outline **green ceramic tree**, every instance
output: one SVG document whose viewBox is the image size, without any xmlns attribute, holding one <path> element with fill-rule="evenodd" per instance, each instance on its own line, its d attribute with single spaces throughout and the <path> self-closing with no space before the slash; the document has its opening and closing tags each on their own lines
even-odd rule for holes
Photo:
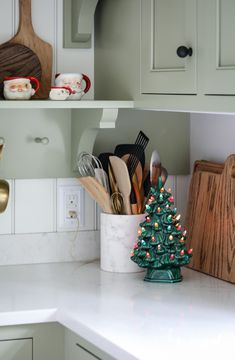
<svg viewBox="0 0 235 360">
<path fill-rule="evenodd" d="M 186 230 L 182 230 L 180 223 L 180 215 L 176 215 L 177 209 L 172 207 L 174 200 L 172 194 L 164 188 L 160 177 L 159 177 L 157 186 L 151 188 L 146 206 L 146 214 L 145 221 L 141 223 L 138 232 L 139 237 L 131 255 L 131 259 L 143 268 L 147 268 L 147 273 L 144 280 L 152 282 L 178 282 L 182 280 L 180 267 L 188 264 L 192 255 L 192 249 L 187 250 L 186 245 Z"/>
</svg>

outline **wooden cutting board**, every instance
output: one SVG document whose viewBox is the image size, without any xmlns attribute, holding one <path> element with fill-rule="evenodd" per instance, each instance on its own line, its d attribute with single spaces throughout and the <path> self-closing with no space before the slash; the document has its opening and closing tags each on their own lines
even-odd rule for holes
<svg viewBox="0 0 235 360">
<path fill-rule="evenodd" d="M 35 97 L 42 99 L 48 99 L 50 89 L 51 85 L 52 73 L 52 46 L 48 43 L 39 38 L 34 31 L 32 23 L 31 10 L 31 0 L 19 0 L 19 7 L 20 13 L 18 30 L 15 36 L 10 40 L 6 43 L 16 44 L 20 44 L 24 45 L 32 50 L 37 56 L 40 62 L 41 66 L 42 74 L 40 84 L 40 88 Z"/>
<path fill-rule="evenodd" d="M 213 163 L 206 164 L 205 161 L 197 161 L 195 164 L 190 186 L 187 212 L 186 219 L 186 227 L 188 231 L 188 246 L 194 248 L 194 253 L 189 267 L 227 281 L 235 283 L 235 155 L 230 155 L 227 159 L 224 165 Z"/>
<path fill-rule="evenodd" d="M 36 77 L 40 82 L 41 76 L 41 65 L 39 60 L 36 54 L 32 50 L 25 46 L 20 44 L 6 43 L 0 46 L 0 97 L 3 97 L 3 81 L 6 76 L 31 76 Z"/>
</svg>

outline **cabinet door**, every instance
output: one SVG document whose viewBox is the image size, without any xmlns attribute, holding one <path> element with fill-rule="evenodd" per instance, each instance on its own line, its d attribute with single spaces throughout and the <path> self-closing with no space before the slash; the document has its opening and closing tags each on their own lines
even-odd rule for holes
<svg viewBox="0 0 235 360">
<path fill-rule="evenodd" d="M 0 359 L 5 360 L 33 360 L 32 341 L 33 340 L 29 338 L 27 339 L 20 339 L 6 340 L 0 341 Z"/>
<path fill-rule="evenodd" d="M 234 44 L 235 32 L 235 0 L 199 0 L 198 16 L 199 24 L 199 55 L 198 53 L 200 64 L 200 86 L 204 94 L 220 94 L 235 95 L 235 48 Z"/>
<path fill-rule="evenodd" d="M 79 360 L 102 360 L 102 359 L 89 351 L 85 348 L 78 344 L 75 345 L 77 345 L 75 350 L 76 354 L 76 359 Z"/>
<path fill-rule="evenodd" d="M 160 93 L 193 94 L 197 92 L 196 75 L 196 36 L 197 0 L 141 0 L 141 93 Z M 191 47 L 193 51 L 191 56 L 187 56 L 183 58 L 179 57 L 176 52 L 179 46 Z"/>
<path fill-rule="evenodd" d="M 65 360 L 114 360 L 114 358 L 110 357 L 110 356 L 99 349 L 92 344 L 87 342 L 87 341 L 71 331 L 67 329 L 65 329 Z"/>
</svg>

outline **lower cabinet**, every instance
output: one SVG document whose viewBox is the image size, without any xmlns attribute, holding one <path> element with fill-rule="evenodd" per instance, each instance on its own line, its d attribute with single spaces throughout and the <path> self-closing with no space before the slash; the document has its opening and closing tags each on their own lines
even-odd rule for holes
<svg viewBox="0 0 235 360">
<path fill-rule="evenodd" d="M 114 358 L 113 358 L 82 338 L 71 331 L 67 329 L 65 331 L 65 360 L 114 360 Z"/>
<path fill-rule="evenodd" d="M 64 328 L 56 323 L 48 323 L 46 324 L 24 325 L 0 327 L 0 360 L 64 360 Z"/>
<path fill-rule="evenodd" d="M 0 327 L 0 360 L 98 360 L 114 360 L 114 359 L 90 343 L 58 323 L 47 323 L 45 324 L 23 325 Z"/>
<path fill-rule="evenodd" d="M 1 340 L 0 343 L 0 359 L 9 360 L 33 360 L 33 340 L 32 338 L 28 338 L 26 339 L 17 339 Z"/>
</svg>

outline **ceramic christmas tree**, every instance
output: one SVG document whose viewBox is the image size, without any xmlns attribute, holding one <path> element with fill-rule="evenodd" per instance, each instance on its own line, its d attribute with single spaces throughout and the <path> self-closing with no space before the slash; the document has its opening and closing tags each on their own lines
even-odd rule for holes
<svg viewBox="0 0 235 360">
<path fill-rule="evenodd" d="M 141 223 L 138 232 L 139 237 L 130 258 L 142 268 L 147 268 L 147 272 L 144 280 L 152 282 L 178 282 L 182 280 L 181 267 L 188 264 L 192 255 L 192 249 L 187 250 L 186 245 L 186 230 L 181 229 L 180 220 L 180 215 L 177 215 L 177 208 L 172 208 L 174 200 L 170 190 L 166 191 L 162 184 L 161 176 L 159 177 L 157 186 L 151 188 L 146 206 L 146 214 L 145 221 Z"/>
</svg>

